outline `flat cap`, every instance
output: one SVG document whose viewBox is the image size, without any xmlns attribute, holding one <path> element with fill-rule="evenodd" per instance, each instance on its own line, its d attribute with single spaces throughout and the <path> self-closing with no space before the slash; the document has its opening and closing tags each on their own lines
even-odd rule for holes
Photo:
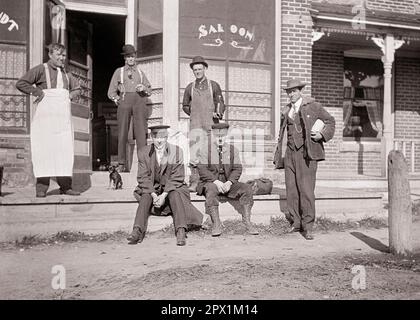
<svg viewBox="0 0 420 320">
<path fill-rule="evenodd" d="M 167 129 L 171 127 L 168 125 L 153 125 L 155 126 L 150 126 L 149 128 L 152 132 L 155 131 L 165 129 Z"/>
<path fill-rule="evenodd" d="M 229 124 L 225 122 L 221 123 L 219 123 L 213 124 L 211 128 L 214 129 L 227 129 L 229 128 Z"/>
</svg>

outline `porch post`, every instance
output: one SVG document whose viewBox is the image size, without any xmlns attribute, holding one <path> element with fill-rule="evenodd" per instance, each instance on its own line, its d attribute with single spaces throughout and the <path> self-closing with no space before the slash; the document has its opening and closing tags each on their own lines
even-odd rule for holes
<svg viewBox="0 0 420 320">
<path fill-rule="evenodd" d="M 275 6 L 275 79 L 274 81 L 275 85 L 275 89 L 274 118 L 274 139 L 276 142 L 278 133 L 280 129 L 280 123 L 281 101 L 281 96 L 282 92 L 281 85 L 282 87 L 281 66 L 281 57 L 282 53 L 281 44 L 281 40 L 282 32 L 281 34 L 282 24 L 282 16 L 281 1 L 276 1 Z"/>
<path fill-rule="evenodd" d="M 163 107 L 162 114 L 164 123 L 169 125 L 178 131 L 179 121 L 178 113 L 179 109 L 179 0 L 163 0 L 163 68 L 164 72 L 163 77 Z"/>
<path fill-rule="evenodd" d="M 394 131 L 393 120 L 394 111 L 392 107 L 392 68 L 396 50 L 401 47 L 404 42 L 403 40 L 395 40 L 393 34 L 386 34 L 385 39 L 377 38 L 371 38 L 381 49 L 383 54 L 381 61 L 382 60 L 384 67 L 384 86 L 383 109 L 383 133 L 382 148 L 383 152 L 382 157 L 383 158 L 382 165 L 382 175 L 387 177 L 387 158 L 389 153 L 393 148 Z"/>
<path fill-rule="evenodd" d="M 30 3 L 30 29 L 29 44 L 30 50 L 29 67 L 31 68 L 43 62 L 43 53 L 44 23 L 44 0 L 31 0 Z"/>
<path fill-rule="evenodd" d="M 134 45 L 134 47 L 137 47 L 137 30 L 138 12 L 137 7 L 138 9 L 138 1 L 136 0 L 127 0 L 127 13 L 125 29 L 125 43 Z"/>
</svg>

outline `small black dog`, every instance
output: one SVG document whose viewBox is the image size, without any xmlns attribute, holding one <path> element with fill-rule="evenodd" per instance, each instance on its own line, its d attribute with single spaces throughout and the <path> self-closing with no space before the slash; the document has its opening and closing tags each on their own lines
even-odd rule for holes
<svg viewBox="0 0 420 320">
<path fill-rule="evenodd" d="M 123 182 L 121 176 L 117 170 L 118 166 L 111 165 L 108 167 L 109 173 L 110 171 L 109 178 L 109 188 L 111 188 L 111 183 L 112 185 L 113 183 L 114 189 L 122 189 Z"/>
</svg>

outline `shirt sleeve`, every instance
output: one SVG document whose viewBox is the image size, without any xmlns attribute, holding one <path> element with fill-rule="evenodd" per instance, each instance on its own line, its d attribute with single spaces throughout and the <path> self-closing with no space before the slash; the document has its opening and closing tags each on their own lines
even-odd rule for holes
<svg viewBox="0 0 420 320">
<path fill-rule="evenodd" d="M 190 115 L 191 111 L 191 89 L 193 84 L 191 82 L 186 88 L 184 92 L 183 101 L 182 107 L 184 112 L 188 115 Z"/>
<path fill-rule="evenodd" d="M 120 72 L 120 68 L 117 68 L 114 72 L 114 73 L 111 80 L 108 91 L 108 98 L 111 100 L 118 97 L 119 93 L 118 88 L 118 84 Z"/>
<path fill-rule="evenodd" d="M 37 97 L 41 95 L 42 95 L 43 92 L 41 88 L 35 86 L 41 82 L 41 78 L 44 73 L 44 67 L 41 63 L 41 65 L 35 67 L 31 69 L 23 76 L 18 80 L 16 84 L 16 88 L 23 93 L 33 95 Z"/>
<path fill-rule="evenodd" d="M 211 83 L 213 91 L 213 98 L 214 104 L 216 107 L 216 112 L 221 114 L 223 115 L 225 111 L 225 105 L 224 100 L 220 86 L 217 82 L 213 81 Z"/>
<path fill-rule="evenodd" d="M 141 71 L 142 75 L 142 83 L 146 88 L 144 92 L 145 92 L 147 97 L 151 96 L 152 92 L 152 88 L 150 83 L 148 79 L 143 71 Z"/>
</svg>

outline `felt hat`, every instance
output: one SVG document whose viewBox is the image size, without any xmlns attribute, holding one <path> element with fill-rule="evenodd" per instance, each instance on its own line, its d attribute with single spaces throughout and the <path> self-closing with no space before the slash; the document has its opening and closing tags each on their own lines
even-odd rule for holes
<svg viewBox="0 0 420 320">
<path fill-rule="evenodd" d="M 191 63 L 190 64 L 191 70 L 195 64 L 200 64 L 204 65 L 207 69 L 208 68 L 208 64 L 207 63 L 204 59 L 204 58 L 200 56 L 197 56 L 193 58 Z"/>
<path fill-rule="evenodd" d="M 288 80 L 285 88 L 282 89 L 286 90 L 295 88 L 299 88 L 301 89 L 306 86 L 306 83 L 303 83 L 302 81 L 295 79 L 290 79 L 292 80 Z"/>
<path fill-rule="evenodd" d="M 123 52 L 120 54 L 124 56 L 134 54 L 136 53 L 136 50 L 133 45 L 129 44 L 127 44 L 123 46 L 122 49 Z"/>
</svg>

